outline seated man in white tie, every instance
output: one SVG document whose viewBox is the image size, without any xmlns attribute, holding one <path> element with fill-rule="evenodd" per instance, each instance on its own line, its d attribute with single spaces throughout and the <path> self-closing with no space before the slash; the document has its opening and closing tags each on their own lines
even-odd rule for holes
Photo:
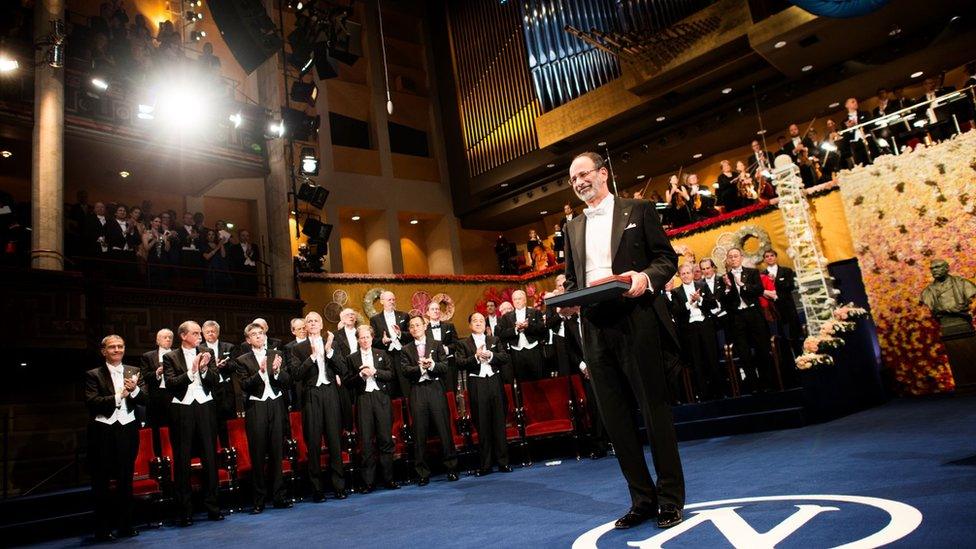
<svg viewBox="0 0 976 549">
<path fill-rule="evenodd" d="M 125 351 L 125 341 L 118 335 L 110 335 L 102 339 L 101 353 L 105 359 L 104 365 L 85 372 L 85 401 L 90 420 L 88 428 L 88 453 L 95 504 L 95 539 L 100 542 L 113 540 L 112 523 L 117 522 L 119 537 L 131 537 L 139 534 L 132 526 L 132 486 L 134 463 L 139 449 L 139 424 L 135 416 L 136 406 L 146 403 L 146 391 L 138 368 L 121 364 Z M 114 491 L 109 488 L 112 480 L 116 482 Z"/>
</svg>

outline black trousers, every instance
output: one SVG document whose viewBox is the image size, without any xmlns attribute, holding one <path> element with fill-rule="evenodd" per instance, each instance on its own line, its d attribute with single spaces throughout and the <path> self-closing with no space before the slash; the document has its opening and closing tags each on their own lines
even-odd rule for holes
<svg viewBox="0 0 976 549">
<path fill-rule="evenodd" d="M 541 341 L 533 348 L 520 350 L 510 349 L 511 362 L 514 370 L 514 377 L 520 381 L 530 381 L 547 378 L 549 374 L 546 370 L 543 352 L 543 345 Z"/>
<path fill-rule="evenodd" d="M 158 388 L 150 390 L 146 411 L 146 424 L 152 428 L 152 437 L 154 450 L 154 454 L 158 456 L 162 454 L 162 449 L 159 432 L 160 428 L 169 425 L 172 414 L 170 408 L 173 397 L 169 394 L 165 388 L 161 389 Z"/>
<path fill-rule="evenodd" d="M 254 506 L 259 507 L 265 505 L 267 500 L 267 476 L 264 466 L 268 465 L 271 481 L 271 494 L 274 502 L 284 502 L 285 492 L 282 476 L 282 466 L 284 439 L 283 430 L 285 410 L 283 397 L 261 401 L 247 401 L 248 405 L 245 416 L 245 426 L 252 467 L 253 499 Z"/>
<path fill-rule="evenodd" d="M 701 321 L 691 322 L 682 327 L 683 344 L 693 371 L 698 395 L 704 399 L 713 399 L 722 397 L 724 390 L 724 377 L 719 366 L 718 356 L 717 337 L 713 319 L 706 318 Z"/>
<path fill-rule="evenodd" d="M 188 405 L 171 404 L 171 431 L 173 435 L 174 467 L 176 503 L 182 517 L 189 517 L 193 514 L 190 463 L 193 456 L 193 449 L 196 442 L 202 466 L 204 505 L 208 513 L 219 513 L 218 498 L 218 483 L 216 453 L 217 431 L 216 408 L 213 400 L 202 404 L 195 402 Z"/>
<path fill-rule="evenodd" d="M 404 375 L 400 363 L 400 353 L 403 351 L 388 351 L 395 374 L 396 380 L 391 386 L 391 398 L 406 397 L 410 395 L 411 387 L 410 381 Z"/>
<path fill-rule="evenodd" d="M 358 424 L 363 446 L 363 462 L 362 477 L 365 485 L 373 485 L 375 481 L 375 473 L 377 461 L 377 450 L 379 455 L 379 461 L 384 482 L 389 483 L 393 481 L 393 460 L 394 444 L 392 436 L 392 412 L 391 401 L 388 395 L 381 391 L 377 390 L 370 392 L 364 392 L 357 397 Z M 375 436 L 375 448 L 373 441 Z"/>
<path fill-rule="evenodd" d="M 88 455 L 95 515 L 95 535 L 103 535 L 111 532 L 113 520 L 121 531 L 131 528 L 132 512 L 132 485 L 134 465 L 139 446 L 139 425 L 137 421 L 133 421 L 124 426 L 118 423 L 108 425 L 93 421 L 88 427 Z M 110 482 L 116 479 L 116 486 L 114 491 L 110 489 Z"/>
<path fill-rule="evenodd" d="M 225 372 L 221 372 L 220 380 L 213 392 L 214 401 L 216 409 L 217 429 L 217 434 L 221 447 L 226 448 L 230 447 L 226 421 L 237 418 L 236 403 L 236 398 L 234 388 L 234 383 L 229 371 Z"/>
<path fill-rule="evenodd" d="M 337 491 L 345 489 L 341 439 L 341 407 L 339 389 L 334 382 L 329 384 L 310 388 L 306 386 L 304 393 L 305 399 L 302 410 L 303 430 L 308 453 L 308 470 L 310 482 L 315 493 L 324 492 L 321 477 L 321 441 L 324 433 L 329 455 L 329 464 L 333 489 Z"/>
<path fill-rule="evenodd" d="M 685 485 L 670 405 L 658 318 L 649 304 L 625 300 L 583 310 L 582 328 L 584 355 L 590 374 L 599 409 L 622 472 L 628 484 L 633 507 L 651 510 L 661 504 L 670 503 L 682 508 L 685 500 Z M 656 487 L 646 464 L 641 438 L 634 417 L 631 394 L 641 412 L 650 442 L 654 467 L 657 474 Z"/>
<path fill-rule="evenodd" d="M 747 383 L 752 391 L 762 388 L 769 390 L 773 389 L 773 379 L 769 328 L 759 305 L 735 311 L 732 315 L 731 321 L 735 353 L 745 373 Z"/>
<path fill-rule="evenodd" d="M 431 472 L 426 460 L 427 438 L 432 424 L 441 442 L 445 468 L 450 472 L 455 471 L 457 466 L 456 451 L 449 423 L 450 419 L 446 400 L 441 383 L 436 380 L 413 384 L 410 396 L 410 405 L 415 437 L 415 469 L 419 477 L 428 478 Z"/>
<path fill-rule="evenodd" d="M 583 377 L 582 381 L 586 397 L 587 411 L 590 421 L 590 429 L 589 434 L 595 450 L 605 450 L 607 445 L 607 434 L 602 417 L 599 411 L 595 394 L 592 383 L 589 379 Z"/>
<path fill-rule="evenodd" d="M 479 436 L 480 454 L 480 468 L 485 469 L 490 469 L 494 460 L 500 466 L 507 466 L 509 462 L 506 432 L 506 402 L 503 382 L 500 375 L 496 374 L 486 378 L 475 376 L 468 376 L 468 386 L 471 397 L 471 407 L 473 419 Z"/>
</svg>

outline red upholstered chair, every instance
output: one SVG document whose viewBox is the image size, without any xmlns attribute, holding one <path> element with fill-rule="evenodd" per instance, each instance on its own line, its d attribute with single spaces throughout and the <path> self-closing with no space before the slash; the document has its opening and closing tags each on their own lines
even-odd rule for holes
<svg viewBox="0 0 976 549">
<path fill-rule="evenodd" d="M 167 458 L 161 458 L 154 455 L 151 428 L 142 428 L 139 432 L 139 450 L 135 461 L 133 473 L 133 496 L 141 503 L 147 506 L 148 523 L 152 528 L 161 526 L 166 503 L 171 502 L 171 491 L 172 485 L 169 481 L 170 477 L 171 461 Z"/>
<path fill-rule="evenodd" d="M 528 439 L 539 439 L 565 435 L 569 435 L 573 440 L 577 458 L 580 459 L 579 446 L 579 435 L 575 418 L 576 404 L 571 378 L 557 377 L 533 381 L 528 381 L 520 384 L 525 415 L 525 431 Z"/>
<path fill-rule="evenodd" d="M 520 390 L 520 384 L 515 384 L 508 384 L 504 385 L 506 398 L 506 439 L 508 440 L 510 448 L 515 448 L 519 450 L 522 457 L 521 465 L 524 467 L 532 464 L 525 431 L 525 419 Z"/>
<path fill-rule="evenodd" d="M 289 415 L 292 437 L 290 441 L 286 440 L 286 447 L 293 448 L 287 452 L 294 457 L 290 457 L 291 463 L 288 470 L 293 472 L 298 470 L 307 463 L 308 457 L 308 452 L 304 437 L 301 413 L 298 411 L 292 411 Z M 320 458 L 320 467 L 327 468 L 329 463 L 329 449 L 323 440 L 321 443 Z M 346 450 L 342 450 L 343 465 L 347 468 L 351 465 L 351 459 L 350 454 Z"/>
<path fill-rule="evenodd" d="M 231 473 L 236 489 L 239 490 L 240 480 L 254 474 L 253 463 L 249 450 L 244 418 L 235 418 L 227 422 L 228 432 L 228 441 L 236 456 L 236 467 Z M 292 440 L 285 440 L 286 452 L 283 456 L 281 466 L 285 484 L 292 492 L 294 477 L 291 458 L 287 453 L 287 449 Z M 240 491 L 237 498 L 240 499 Z M 239 501 L 239 507 L 243 502 Z"/>
</svg>

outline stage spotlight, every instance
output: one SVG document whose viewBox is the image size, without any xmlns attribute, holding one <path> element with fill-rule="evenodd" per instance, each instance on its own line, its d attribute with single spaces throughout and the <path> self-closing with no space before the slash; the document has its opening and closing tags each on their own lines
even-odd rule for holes
<svg viewBox="0 0 976 549">
<path fill-rule="evenodd" d="M 190 39 L 195 42 L 201 41 L 202 39 L 206 37 L 206 32 L 204 31 L 195 31 L 197 30 L 190 32 Z"/>
<path fill-rule="evenodd" d="M 243 121 L 243 117 L 241 111 L 236 113 L 232 114 L 228 117 L 230 122 L 232 123 L 235 129 L 240 127 Z"/>
<path fill-rule="evenodd" d="M 139 104 L 138 109 L 137 118 L 145 120 L 152 120 L 155 118 L 154 113 L 155 107 L 151 105 L 143 104 Z"/>
<path fill-rule="evenodd" d="M 185 14 L 185 18 L 187 22 L 199 21 L 203 19 L 203 12 L 195 12 L 191 10 L 187 10 Z"/>
<path fill-rule="evenodd" d="M 311 106 L 315 106 L 315 102 L 318 94 L 317 86 L 311 82 L 307 82 L 298 81 L 293 83 L 290 94 L 290 98 L 294 101 L 307 103 Z"/>
<path fill-rule="evenodd" d="M 302 141 L 308 141 L 317 133 L 320 123 L 320 116 L 311 116 L 301 111 L 285 107 L 282 110 L 282 120 L 285 127 L 285 131 L 291 139 Z"/>
<path fill-rule="evenodd" d="M 323 208 L 331 191 L 323 187 L 311 183 L 308 179 L 302 183 L 296 196 L 299 200 L 306 202 L 319 209 Z"/>
<path fill-rule="evenodd" d="M 97 89 L 101 91 L 107 90 L 109 86 L 106 80 L 100 77 L 95 76 L 91 80 L 91 84 Z"/>
<path fill-rule="evenodd" d="M 8 73 L 14 71 L 19 68 L 19 61 L 15 59 L 10 58 L 5 54 L 0 53 L 0 73 Z"/>
<path fill-rule="evenodd" d="M 164 88 L 157 93 L 157 99 L 154 113 L 159 120 L 170 126 L 181 129 L 188 129 L 200 126 L 211 111 L 205 99 L 209 95 L 207 91 L 199 87 L 183 82 Z"/>
<path fill-rule="evenodd" d="M 274 139 L 283 137 L 285 130 L 285 125 L 283 121 L 272 120 L 269 123 L 266 130 L 265 137 L 267 139 Z"/>
<path fill-rule="evenodd" d="M 316 176 L 319 172 L 319 161 L 316 157 L 314 148 L 310 147 L 304 147 L 301 149 L 300 162 L 300 171 L 303 175 L 310 176 Z"/>
</svg>

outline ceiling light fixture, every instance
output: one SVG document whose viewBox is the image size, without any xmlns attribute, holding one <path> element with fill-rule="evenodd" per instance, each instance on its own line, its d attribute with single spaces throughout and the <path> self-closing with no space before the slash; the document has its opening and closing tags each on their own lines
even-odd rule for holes
<svg viewBox="0 0 976 549">
<path fill-rule="evenodd" d="M 840 106 L 840 103 L 838 102 L 834 102 L 830 104 L 829 103 L 828 108 L 832 109 L 836 108 Z"/>
<path fill-rule="evenodd" d="M 723 94 L 728 94 L 732 92 L 733 91 L 731 87 L 726 87 L 720 92 Z"/>
<path fill-rule="evenodd" d="M 801 68 L 802 73 L 803 72 L 808 72 L 813 69 L 813 65 L 806 65 Z"/>
<path fill-rule="evenodd" d="M 921 77 L 924 73 L 923 71 L 916 71 L 909 76 L 912 78 L 917 78 Z"/>
<path fill-rule="evenodd" d="M 637 181 L 638 180 L 642 180 L 646 178 L 646 175 L 644 174 L 640 174 L 636 176 Z"/>
<path fill-rule="evenodd" d="M 119 172 L 120 177 L 125 178 L 129 177 L 131 172 L 125 171 L 124 170 Z"/>
<path fill-rule="evenodd" d="M 359 221 L 361 218 L 362 217 L 358 214 L 353 214 L 351 218 L 352 221 Z"/>
<path fill-rule="evenodd" d="M 774 46 L 775 49 L 779 49 L 785 47 L 787 43 L 786 41 L 779 41 L 775 43 Z"/>
<path fill-rule="evenodd" d="M 549 213 L 548 210 L 543 210 L 539 212 L 541 216 L 542 215 L 547 215 Z"/>
<path fill-rule="evenodd" d="M 663 116 L 658 116 L 656 119 L 657 122 L 662 122 L 666 120 L 666 117 L 662 115 Z"/>
<path fill-rule="evenodd" d="M 417 225 L 419 222 L 419 220 L 417 219 L 412 219 L 408 222 L 412 225 Z"/>
<path fill-rule="evenodd" d="M 606 141 L 601 141 L 596 144 L 600 147 L 606 147 L 607 143 Z"/>
<path fill-rule="evenodd" d="M 695 159 L 699 159 L 703 157 L 703 154 L 701 153 L 695 153 L 692 158 Z"/>
<path fill-rule="evenodd" d="M 7 150 L 2 150 L 4 151 L 0 151 L 0 155 L 4 158 L 9 158 L 14 155 L 11 151 Z"/>
<path fill-rule="evenodd" d="M 549 163 L 545 166 L 548 168 L 553 168 L 557 165 L 554 163 Z"/>
</svg>

